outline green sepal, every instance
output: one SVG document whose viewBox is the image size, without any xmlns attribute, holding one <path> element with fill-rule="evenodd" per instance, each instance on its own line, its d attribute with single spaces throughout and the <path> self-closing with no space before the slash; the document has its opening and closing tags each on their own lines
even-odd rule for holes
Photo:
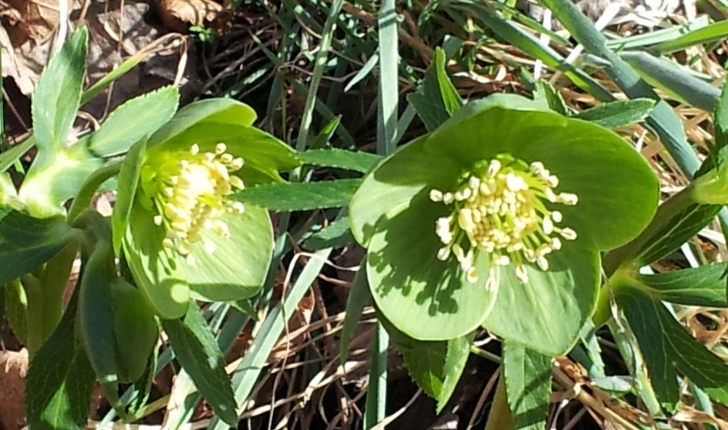
<svg viewBox="0 0 728 430">
<path fill-rule="evenodd" d="M 202 236 L 216 245 L 213 253 L 206 252 L 201 241 L 192 245 L 191 254 L 195 260 L 194 266 L 187 264 L 179 259 L 190 287 L 199 298 L 210 301 L 228 301 L 246 299 L 258 293 L 264 283 L 272 256 L 273 240 L 273 228 L 266 210 L 247 204 L 242 215 L 225 213 L 218 218 L 227 224 L 230 232 L 230 238 L 224 238 L 207 229 L 201 231 Z"/>
<path fill-rule="evenodd" d="M 116 254 L 120 254 L 123 239 L 126 234 L 130 215 L 134 202 L 140 178 L 140 174 L 144 159 L 146 148 L 147 139 L 143 138 L 133 145 L 124 158 L 120 168 L 118 182 L 118 190 L 111 218 L 112 226 L 113 247 Z"/>
<path fill-rule="evenodd" d="M 509 266 L 500 268 L 500 286 L 493 308 L 484 320 L 483 327 L 503 338 L 549 356 L 558 356 L 567 353 L 578 340 L 581 329 L 594 312 L 601 278 L 599 253 L 587 244 L 580 241 L 549 255 L 549 271 L 543 271 L 532 265 L 526 265 L 529 282 L 524 284 L 515 276 L 515 267 Z"/>
<path fill-rule="evenodd" d="M 254 111 L 247 105 L 230 99 L 210 99 L 192 103 L 179 110 L 175 116 L 149 139 L 149 158 L 154 160 L 156 151 L 188 151 L 193 144 L 198 144 L 201 152 L 214 152 L 215 145 L 221 142 L 227 145 L 227 152 L 236 157 L 242 157 L 245 163 L 239 174 L 247 186 L 266 182 L 282 180 L 278 172 L 290 170 L 300 165 L 300 161 L 295 157 L 295 151 L 272 135 L 252 126 L 256 116 Z"/>
<path fill-rule="evenodd" d="M 177 253 L 165 248 L 162 243 L 165 237 L 164 228 L 154 224 L 153 215 L 141 206 L 138 199 L 134 202 L 129 218 L 129 227 L 126 231 L 122 245 L 127 263 L 140 290 L 153 307 L 157 315 L 165 319 L 173 319 L 181 317 L 187 310 L 190 297 L 190 289 L 182 263 L 178 258 Z"/>
</svg>

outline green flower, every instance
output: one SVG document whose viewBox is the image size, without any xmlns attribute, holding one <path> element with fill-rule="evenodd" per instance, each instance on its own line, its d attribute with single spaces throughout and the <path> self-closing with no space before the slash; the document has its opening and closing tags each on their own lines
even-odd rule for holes
<svg viewBox="0 0 728 430">
<path fill-rule="evenodd" d="M 648 164 L 632 147 L 610 131 L 583 121 L 565 118 L 519 96 L 497 95 L 465 106 L 438 130 L 419 138 L 398 150 L 367 175 L 352 200 L 349 212 L 353 234 L 368 250 L 366 271 L 376 306 L 397 329 L 412 337 L 425 340 L 444 340 L 467 334 L 480 325 L 499 335 L 547 354 L 562 354 L 573 345 L 582 326 L 594 310 L 600 279 L 600 252 L 620 246 L 634 238 L 648 224 L 658 204 L 658 183 Z"/>
<path fill-rule="evenodd" d="M 185 314 L 190 298 L 212 301 L 234 301 L 254 296 L 262 286 L 270 263 L 273 240 L 271 221 L 265 209 L 235 201 L 235 192 L 245 186 L 282 180 L 277 172 L 291 169 L 299 164 L 289 146 L 251 125 L 255 119 L 255 113 L 246 105 L 230 100 L 214 100 L 194 103 L 180 110 L 173 119 L 145 142 L 136 145 L 128 154 L 121 169 L 119 191 L 113 218 L 115 248 L 121 248 L 130 270 L 140 289 L 162 318 L 176 318 Z"/>
</svg>

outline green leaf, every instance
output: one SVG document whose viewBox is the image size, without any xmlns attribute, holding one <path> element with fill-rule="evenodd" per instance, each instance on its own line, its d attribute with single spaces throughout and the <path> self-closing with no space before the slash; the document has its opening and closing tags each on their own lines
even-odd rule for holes
<svg viewBox="0 0 728 430">
<path fill-rule="evenodd" d="M 273 243 L 273 229 L 267 211 L 261 208 L 248 205 L 242 215 L 225 213 L 218 218 L 227 224 L 230 234 L 229 238 L 221 237 L 209 229 L 202 230 L 201 235 L 216 246 L 214 252 L 210 253 L 206 251 L 201 240 L 191 246 L 191 253 L 196 261 L 194 265 L 187 264 L 182 257 L 178 259 L 190 287 L 199 298 L 210 301 L 228 301 L 245 299 L 253 296 L 259 292 L 266 278 L 271 258 Z"/>
<path fill-rule="evenodd" d="M 353 338 L 365 307 L 371 305 L 371 296 L 365 270 L 361 267 L 357 272 L 353 281 L 347 300 L 345 317 L 340 337 L 340 360 L 342 364 L 346 362 L 348 357 L 350 343 Z"/>
<path fill-rule="evenodd" d="M 680 36 L 664 42 L 656 46 L 651 49 L 657 56 L 661 56 L 693 46 L 701 44 L 725 39 L 728 34 L 728 21 L 721 21 L 709 25 L 705 27 L 694 30 Z"/>
<path fill-rule="evenodd" d="M 61 250 L 76 236 L 77 232 L 65 223 L 64 219 L 60 218 L 40 219 L 33 218 L 13 210 L 0 220 L 0 285 L 6 284 L 12 280 L 35 269 L 39 265 L 49 260 Z"/>
<path fill-rule="evenodd" d="M 126 233 L 129 219 L 140 178 L 140 175 L 143 164 L 147 141 L 144 137 L 134 144 L 124 158 L 121 165 L 118 180 L 118 190 L 111 218 L 112 224 L 112 231 L 114 252 L 119 255 L 121 248 L 123 239 Z"/>
<path fill-rule="evenodd" d="M 170 319 L 179 318 L 187 312 L 190 295 L 190 288 L 183 268 L 177 260 L 177 256 L 164 248 L 162 244 L 165 234 L 163 228 L 154 224 L 153 215 L 142 208 L 137 199 L 132 208 L 129 219 L 129 227 L 126 231 L 122 245 L 126 259 L 137 285 L 146 298 L 153 306 L 155 311 L 160 317 Z"/>
<path fill-rule="evenodd" d="M 443 379 L 443 372 L 448 341 L 420 341 L 410 340 L 407 344 L 395 343 L 398 351 L 402 354 L 405 365 L 410 375 L 417 385 L 431 397 L 437 399 L 442 391 Z"/>
<path fill-rule="evenodd" d="M 118 155 L 127 152 L 131 146 L 144 137 L 153 133 L 170 120 L 176 110 L 179 96 L 178 90 L 172 86 L 168 86 L 132 99 L 126 102 L 113 111 L 99 129 L 91 135 L 88 144 L 89 151 L 97 157 L 104 158 Z"/>
<path fill-rule="evenodd" d="M 114 275 L 114 257 L 110 243 L 100 240 L 83 266 L 80 278 L 80 284 L 78 304 L 78 322 L 80 330 L 81 339 L 91 365 L 99 380 L 105 395 L 114 409 L 123 417 L 125 412 L 118 396 L 119 372 L 117 366 L 114 319 L 114 310 L 110 284 Z"/>
<path fill-rule="evenodd" d="M 351 233 L 349 221 L 348 217 L 342 217 L 332 222 L 330 225 L 315 233 L 303 242 L 303 247 L 310 250 L 317 250 L 327 248 L 340 248 L 356 242 Z"/>
<path fill-rule="evenodd" d="M 360 183 L 361 179 L 341 179 L 337 180 L 308 183 L 277 183 L 265 184 L 239 191 L 231 196 L 231 199 L 265 208 L 269 210 L 284 212 L 301 211 L 346 206 Z"/>
<path fill-rule="evenodd" d="M 9 168 L 29 150 L 35 145 L 35 136 L 31 136 L 21 142 L 16 144 L 6 151 L 0 153 L 0 173 L 5 172 Z"/>
<path fill-rule="evenodd" d="M 450 399 L 456 388 L 467 363 L 475 333 L 474 332 L 469 335 L 447 340 L 447 349 L 443 371 L 444 375 L 441 392 L 437 398 L 438 403 L 436 413 L 440 414 Z"/>
<path fill-rule="evenodd" d="M 722 148 L 728 146 L 728 85 L 724 84 L 719 98 L 716 103 L 714 118 L 715 136 L 715 143 L 717 148 Z M 721 166 L 721 163 L 713 163 L 716 165 Z"/>
<path fill-rule="evenodd" d="M 500 269 L 500 284 L 495 304 L 483 323 L 484 328 L 505 339 L 550 356 L 558 356 L 567 353 L 577 341 L 582 327 L 591 316 L 595 309 L 600 281 L 599 254 L 594 249 L 581 248 L 579 242 L 548 255 L 549 271 L 542 271 L 534 266 L 526 265 L 529 282 L 524 284 L 516 276 L 513 266 L 507 266 Z"/>
<path fill-rule="evenodd" d="M 658 274 L 636 274 L 635 278 L 655 300 L 660 300 L 687 306 L 696 306 L 720 308 L 728 307 L 728 302 L 726 298 L 726 281 L 724 275 L 726 268 L 726 264 L 711 264 L 702 266 Z"/>
<path fill-rule="evenodd" d="M 422 85 L 417 92 L 408 96 L 408 100 L 415 109 L 429 131 L 432 131 L 449 119 L 452 114 L 464 104 L 446 72 L 446 54 L 439 46 L 435 51 L 431 64 L 428 68 Z"/>
<path fill-rule="evenodd" d="M 317 166 L 328 167 L 350 170 L 362 173 L 366 173 L 372 168 L 381 160 L 381 156 L 364 152 L 344 150 L 333 148 L 327 149 L 309 150 L 301 153 L 297 156 L 303 163 Z"/>
<path fill-rule="evenodd" d="M 65 145 L 67 136 L 77 112 L 81 95 L 81 90 L 84 80 L 88 33 L 87 28 L 83 27 L 75 32 L 57 54 L 53 56 L 42 73 L 32 97 L 32 118 L 35 139 L 40 152 L 51 154 L 61 149 Z"/>
<path fill-rule="evenodd" d="M 508 402 L 517 430 L 541 430 L 545 428 L 550 403 L 551 385 L 551 368 L 552 358 L 538 353 L 522 346 L 506 341 L 503 346 L 503 374 L 505 381 Z"/>
<path fill-rule="evenodd" d="M 163 326 L 178 360 L 184 369 L 189 374 L 198 390 L 219 417 L 232 427 L 237 426 L 238 419 L 236 409 L 236 404 L 230 382 L 225 370 L 225 362 L 215 339 L 196 305 L 191 302 L 189 308 L 183 319 L 163 320 Z"/>
<path fill-rule="evenodd" d="M 660 89 L 677 100 L 708 112 L 712 112 L 716 101 L 719 96 L 719 90 L 708 83 L 694 76 L 687 71 L 671 61 L 653 56 L 645 52 L 637 51 L 630 51 L 619 54 L 625 61 L 637 70 L 641 77 L 650 84 Z"/>
<path fill-rule="evenodd" d="M 508 403 L 505 379 L 502 374 L 498 381 L 496 391 L 490 411 L 485 429 L 488 430 L 517 430 L 516 424 Z"/>
<path fill-rule="evenodd" d="M 659 207 L 652 223 L 632 242 L 606 255 L 604 259 L 605 272 L 609 275 L 619 267 L 630 265 L 634 267 L 641 267 L 656 261 L 677 249 L 701 230 L 718 214 L 722 207 L 718 205 L 703 205 L 696 202 L 689 187 L 669 199 Z"/>
<path fill-rule="evenodd" d="M 694 383 L 701 388 L 713 399 L 725 405 L 728 404 L 728 366 L 719 358 L 708 350 L 690 335 L 661 303 L 652 299 L 647 292 L 635 285 L 619 285 L 615 292 L 615 298 L 622 308 L 638 341 L 648 369 L 655 392 L 664 405 L 672 410 L 680 395 L 676 372 L 678 370 Z"/>
<path fill-rule="evenodd" d="M 121 278 L 115 278 L 111 283 L 111 297 L 113 304 L 114 326 L 114 332 L 117 356 L 117 366 L 120 382 L 126 383 L 133 382 L 143 378 L 145 372 L 149 373 L 148 364 L 157 342 L 159 330 L 154 315 L 153 310 L 146 301 L 139 290 Z"/>
<path fill-rule="evenodd" d="M 625 126 L 642 121 L 648 116 L 654 106 L 655 102 L 651 99 L 640 98 L 631 100 L 611 102 L 599 105 L 581 112 L 574 117 L 591 122 L 593 123 L 611 129 Z"/>
<path fill-rule="evenodd" d="M 125 75 L 135 67 L 149 55 L 148 50 L 142 50 L 124 60 L 121 64 L 117 65 L 114 69 L 107 73 L 84 92 L 79 105 L 84 105 L 96 95 L 105 89 L 110 85 Z"/>
<path fill-rule="evenodd" d="M 34 429 L 45 430 L 81 430 L 86 428 L 95 376 L 84 349 L 80 342 L 76 339 L 75 328 L 77 305 L 77 296 L 74 294 L 60 323 L 52 335 L 43 345 L 31 360 L 26 379 L 25 396 L 25 405 L 28 425 Z"/>
</svg>

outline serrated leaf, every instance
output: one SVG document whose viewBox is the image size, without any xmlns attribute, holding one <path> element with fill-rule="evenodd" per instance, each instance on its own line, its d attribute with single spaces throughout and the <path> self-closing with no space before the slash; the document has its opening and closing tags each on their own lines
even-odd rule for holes
<svg viewBox="0 0 728 430">
<path fill-rule="evenodd" d="M 252 188 L 247 188 L 232 195 L 230 199 L 276 211 L 283 212 L 300 211 L 347 206 L 351 197 L 361 182 L 361 179 L 340 179 L 338 180 L 309 183 L 273 183 L 260 185 Z"/>
<path fill-rule="evenodd" d="M 76 231 L 66 224 L 62 218 L 36 219 L 16 211 L 12 211 L 0 220 L 0 285 L 6 284 L 12 280 L 31 271 L 41 264 L 47 261 L 65 247 L 67 243 L 75 237 Z"/>
<path fill-rule="evenodd" d="M 447 350 L 443 369 L 444 375 L 441 392 L 437 398 L 437 406 L 436 413 L 439 415 L 447 404 L 450 398 L 454 392 L 460 379 L 470 354 L 470 347 L 474 338 L 474 332 L 469 335 L 456 338 L 447 341 Z"/>
<path fill-rule="evenodd" d="M 656 261 L 677 249 L 684 243 L 694 236 L 712 220 L 723 207 L 718 205 L 702 205 L 695 202 L 689 190 L 684 190 L 660 205 L 653 219 L 661 221 L 651 224 L 632 242 L 607 254 L 603 263 L 607 274 L 612 274 L 619 266 L 630 265 L 637 267 L 641 267 Z"/>
<path fill-rule="evenodd" d="M 615 292 L 616 299 L 622 308 L 638 342 L 650 375 L 653 386 L 658 397 L 668 409 L 673 410 L 679 398 L 679 388 L 676 372 L 678 370 L 694 383 L 701 388 L 713 399 L 725 405 L 728 404 L 728 366 L 719 358 L 708 350 L 687 332 L 661 302 L 653 300 L 645 290 L 632 285 L 622 285 Z"/>
<path fill-rule="evenodd" d="M 119 373 L 117 365 L 115 338 L 114 311 L 111 293 L 111 280 L 114 275 L 114 256 L 110 243 L 100 240 L 83 266 L 79 282 L 78 317 L 78 322 L 83 343 L 91 365 L 99 380 L 105 395 L 114 409 L 124 418 L 125 412 L 118 396 Z"/>
<path fill-rule="evenodd" d="M 349 345 L 354 336 L 365 307 L 371 305 L 371 296 L 366 277 L 366 270 L 360 268 L 357 272 L 353 281 L 347 300 L 345 317 L 340 337 L 340 359 L 342 364 L 346 362 L 349 354 Z M 361 265 L 364 265 L 364 260 Z"/>
<path fill-rule="evenodd" d="M 428 131 L 432 131 L 448 120 L 453 113 L 461 107 L 463 103 L 460 97 L 445 70 L 446 54 L 441 48 L 436 48 L 432 62 L 428 68 L 421 88 L 415 93 L 408 96 L 408 100 L 424 123 Z"/>
<path fill-rule="evenodd" d="M 304 248 L 311 250 L 317 250 L 327 248 L 340 248 L 346 246 L 355 242 L 351 232 L 348 217 L 341 217 L 333 222 L 327 227 L 311 235 L 303 244 Z"/>
<path fill-rule="evenodd" d="M 643 98 L 639 98 L 630 100 L 605 103 L 581 112 L 574 117 L 588 121 L 611 129 L 625 126 L 639 122 L 646 118 L 650 113 L 655 104 L 654 100 Z"/>
<path fill-rule="evenodd" d="M 510 341 L 505 341 L 503 348 L 503 367 L 508 403 L 517 429 L 540 430 L 545 428 L 550 400 L 551 384 L 551 366 L 552 358 L 541 354 Z"/>
<path fill-rule="evenodd" d="M 89 151 L 97 157 L 112 157 L 128 151 L 131 146 L 144 137 L 153 133 L 172 118 L 176 110 L 179 96 L 178 90 L 171 85 L 139 96 L 124 103 L 113 111 L 99 129 L 91 135 L 88 144 Z"/>
<path fill-rule="evenodd" d="M 57 54 L 53 56 L 42 73 L 32 97 L 32 117 L 34 134 L 39 151 L 51 154 L 61 149 L 64 145 L 79 106 L 81 95 L 81 90 L 84 80 L 88 32 L 86 28 L 82 27 L 75 32 Z"/>
<path fill-rule="evenodd" d="M 192 379 L 199 392 L 222 420 L 232 427 L 237 426 L 238 419 L 236 409 L 236 404 L 230 381 L 225 370 L 225 361 L 216 341 L 194 301 L 190 303 L 190 307 L 183 318 L 174 320 L 163 320 L 163 325 L 179 362 Z"/>
<path fill-rule="evenodd" d="M 634 279 L 642 284 L 654 299 L 688 306 L 717 307 L 723 308 L 728 306 L 726 298 L 726 280 L 724 275 L 726 268 L 726 264 L 711 264 L 702 266 L 658 274 L 636 274 Z"/>
<path fill-rule="evenodd" d="M 362 173 L 366 173 L 380 161 L 382 157 L 378 155 L 357 151 L 351 151 L 334 148 L 330 149 L 309 150 L 298 154 L 298 158 L 305 164 L 326 167 L 332 167 L 342 169 L 350 170 Z"/>
<path fill-rule="evenodd" d="M 37 352 L 30 363 L 26 379 L 25 396 L 25 405 L 28 425 L 35 430 L 81 430 L 86 428 L 95 376 L 85 351 L 81 344 L 77 341 L 74 328 L 77 308 L 77 296 L 74 294 L 60 323 L 52 335 Z"/>
<path fill-rule="evenodd" d="M 447 341 L 412 341 L 405 345 L 395 342 L 397 348 L 402 355 L 409 374 L 419 387 L 430 396 L 437 399 L 442 391 L 443 383 L 443 370 L 445 362 L 445 357 L 447 353 Z"/>
<path fill-rule="evenodd" d="M 0 173 L 5 172 L 10 167 L 35 145 L 35 136 L 31 136 L 20 143 L 16 144 L 6 151 L 0 153 Z"/>
</svg>

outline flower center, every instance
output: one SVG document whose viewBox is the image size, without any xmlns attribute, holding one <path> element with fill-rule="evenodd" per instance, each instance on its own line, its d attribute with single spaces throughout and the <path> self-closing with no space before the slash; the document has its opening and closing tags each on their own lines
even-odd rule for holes
<svg viewBox="0 0 728 430">
<path fill-rule="evenodd" d="M 493 159 L 476 164 L 474 171 L 466 175 L 462 185 L 453 193 L 433 189 L 430 193 L 430 200 L 454 206 L 452 215 L 437 219 L 436 233 L 445 246 L 438 251 L 438 259 L 445 261 L 452 253 L 465 271 L 467 280 L 472 283 L 477 281 L 479 275 L 474 267 L 475 252 L 483 251 L 489 254 L 491 269 L 486 285 L 487 290 L 493 290 L 497 283 L 499 267 L 514 264 L 517 278 L 524 283 L 529 282 L 525 262 L 536 264 L 542 270 L 549 270 L 546 255 L 561 248 L 562 244 L 558 236 L 566 240 L 576 240 L 576 232 L 569 228 L 560 228 L 557 224 L 562 221 L 562 214 L 557 211 L 551 211 L 545 206 L 544 201 L 572 206 L 579 200 L 575 194 L 565 193 L 556 194 L 553 189 L 558 186 L 558 178 L 547 170 L 541 162 L 534 162 L 529 165 L 506 154 L 502 154 Z"/>
<path fill-rule="evenodd" d="M 198 144 L 191 145 L 190 151 L 173 154 L 157 166 L 145 165 L 141 173 L 141 185 L 144 192 L 150 199 L 157 214 L 154 218 L 154 224 L 165 227 L 166 237 L 163 242 L 164 247 L 177 251 L 185 257 L 188 264 L 194 265 L 194 258 L 191 253 L 191 245 L 200 241 L 208 253 L 214 252 L 215 244 L 200 234 L 203 229 L 207 229 L 224 238 L 228 238 L 230 234 L 227 224 L 219 218 L 225 212 L 242 214 L 244 210 L 242 203 L 228 201 L 225 197 L 231 193 L 233 188 L 244 189 L 244 184 L 240 178 L 230 174 L 240 169 L 243 164 L 242 158 L 235 158 L 226 151 L 226 144 L 218 143 L 214 153 L 201 153 Z"/>
</svg>

